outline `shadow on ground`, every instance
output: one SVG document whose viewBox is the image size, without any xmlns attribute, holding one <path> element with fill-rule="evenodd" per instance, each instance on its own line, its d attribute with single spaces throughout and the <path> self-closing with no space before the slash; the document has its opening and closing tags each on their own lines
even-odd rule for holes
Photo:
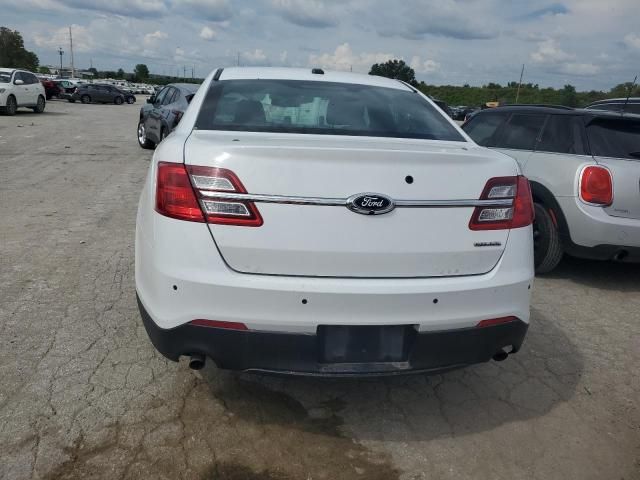
<svg viewBox="0 0 640 480">
<path fill-rule="evenodd" d="M 563 260 L 555 270 L 549 274 L 544 275 L 543 278 L 562 279 L 570 280 L 580 284 L 595 288 L 608 290 L 628 292 L 640 292 L 640 266 L 639 264 L 581 259 L 565 256 Z"/>
<path fill-rule="evenodd" d="M 573 396 L 583 368 L 583 362 L 580 353 L 559 327 L 534 310 L 529 334 L 522 351 L 503 362 L 479 365 L 441 375 L 362 379 L 327 379 L 274 377 L 226 372 L 210 367 L 204 370 L 203 376 L 213 396 L 236 421 L 256 429 L 276 448 L 278 461 L 267 470 L 259 468 L 252 470 L 257 476 L 232 476 L 235 469 L 252 468 L 251 454 L 228 459 L 232 462 L 244 457 L 249 461 L 241 465 L 223 463 L 214 465 L 211 471 L 219 475 L 204 478 L 240 478 L 255 479 L 287 478 L 287 470 L 295 478 L 302 472 L 289 467 L 301 461 L 301 450 L 310 462 L 314 451 L 324 452 L 332 459 L 327 478 L 348 478 L 343 476 L 331 477 L 338 472 L 355 471 L 379 472 L 381 476 L 371 475 L 365 478 L 397 478 L 397 474 L 386 458 L 377 457 L 351 438 L 351 431 L 357 430 L 358 441 L 391 441 L 404 442 L 428 440 L 444 436 L 452 437 L 490 430 L 509 422 L 518 422 L 543 415 Z M 227 476 L 220 474 L 226 467 L 231 473 Z M 371 464 L 372 458 L 383 463 Z M 361 462 L 354 468 L 354 458 Z"/>
</svg>

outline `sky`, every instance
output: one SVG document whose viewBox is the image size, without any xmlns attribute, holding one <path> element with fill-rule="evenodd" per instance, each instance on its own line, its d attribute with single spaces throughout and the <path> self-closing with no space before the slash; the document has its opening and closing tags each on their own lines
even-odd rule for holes
<svg viewBox="0 0 640 480">
<path fill-rule="evenodd" d="M 640 43 L 639 0 L 566 0 L 562 1 L 526 0 L 117 0 L 0 0 L 0 25 L 22 32 L 26 47 L 39 55 L 41 64 L 59 65 L 58 46 L 65 50 L 64 65 L 69 63 L 68 26 L 73 28 L 75 67 L 132 71 L 136 63 L 146 63 L 152 73 L 191 76 L 203 77 L 213 69 L 230 65 L 318 67 L 367 73 L 372 64 L 401 58 L 415 69 L 417 79 L 430 84 L 479 85 L 494 82 L 503 84 L 518 80 L 521 68 L 525 64 L 524 82 L 556 87 L 569 83 L 581 90 L 608 89 L 619 83 L 630 81 L 640 72 Z"/>
</svg>

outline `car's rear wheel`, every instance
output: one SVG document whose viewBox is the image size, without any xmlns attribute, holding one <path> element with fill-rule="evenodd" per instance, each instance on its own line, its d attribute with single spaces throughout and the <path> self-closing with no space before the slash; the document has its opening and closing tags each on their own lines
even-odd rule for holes
<svg viewBox="0 0 640 480">
<path fill-rule="evenodd" d="M 119 96 L 114 99 L 114 103 L 117 105 L 121 105 L 123 102 L 123 101 L 122 97 Z"/>
<path fill-rule="evenodd" d="M 555 225 L 552 217 L 548 210 L 541 204 L 535 202 L 534 206 L 535 212 L 535 219 L 533 225 L 534 247 L 534 261 L 536 273 L 544 274 L 552 271 L 559 263 L 563 256 L 563 251 L 558 231 Z"/>
<path fill-rule="evenodd" d="M 7 99 L 6 105 L 3 110 L 6 115 L 11 116 L 15 115 L 15 114 L 17 110 L 17 103 L 15 97 L 11 94 Z"/>
<path fill-rule="evenodd" d="M 146 128 L 144 122 L 140 120 L 137 131 L 137 136 L 139 144 L 142 148 L 149 149 L 154 149 L 155 144 L 147 138 L 146 133 Z"/>
<path fill-rule="evenodd" d="M 34 112 L 37 113 L 43 113 L 45 109 L 46 103 L 44 97 L 40 95 L 38 98 L 36 107 L 33 107 Z"/>
<path fill-rule="evenodd" d="M 86 95 L 82 95 L 80 99 L 82 104 L 87 104 L 91 102 L 91 98 L 90 96 L 85 94 Z"/>
<path fill-rule="evenodd" d="M 136 100 L 132 97 L 127 97 L 127 100 L 126 100 L 128 104 L 133 104 L 135 101 Z"/>
</svg>

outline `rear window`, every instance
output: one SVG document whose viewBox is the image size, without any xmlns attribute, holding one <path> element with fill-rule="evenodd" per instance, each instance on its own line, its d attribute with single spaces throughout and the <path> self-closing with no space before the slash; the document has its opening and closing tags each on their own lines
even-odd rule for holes
<svg viewBox="0 0 640 480">
<path fill-rule="evenodd" d="M 508 123 L 504 128 L 501 136 L 496 145 L 498 148 L 504 148 L 526 150 L 533 150 L 536 141 L 545 120 L 545 115 L 539 114 L 513 114 Z"/>
<path fill-rule="evenodd" d="M 593 156 L 613 157 L 612 158 L 640 159 L 640 121 L 632 121 L 620 119 L 596 119 L 591 122 L 587 128 L 587 133 Z"/>
<path fill-rule="evenodd" d="M 468 135 L 479 145 L 488 147 L 493 146 L 494 136 L 499 127 L 503 124 L 507 117 L 507 115 L 492 112 L 490 113 L 483 113 L 475 115 L 463 128 Z"/>
<path fill-rule="evenodd" d="M 388 137 L 465 141 L 458 131 L 449 123 L 438 109 L 412 91 L 362 85 L 314 81 L 270 80 L 226 80 L 212 83 L 200 111 L 196 125 L 198 129 L 213 130 L 246 131 Z"/>
</svg>

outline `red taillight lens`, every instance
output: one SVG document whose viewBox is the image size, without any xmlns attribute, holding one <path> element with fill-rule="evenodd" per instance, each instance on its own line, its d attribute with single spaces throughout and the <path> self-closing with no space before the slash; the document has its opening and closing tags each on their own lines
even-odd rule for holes
<svg viewBox="0 0 640 480">
<path fill-rule="evenodd" d="M 239 178 L 230 170 L 222 168 L 195 166 L 187 166 L 187 170 L 191 176 L 191 180 L 200 200 L 207 223 L 255 227 L 260 227 L 263 223 L 261 215 L 253 202 L 231 199 L 227 199 L 209 195 L 209 193 L 225 193 L 242 194 L 247 192 Z"/>
<path fill-rule="evenodd" d="M 530 187 L 527 178 L 523 176 L 515 176 L 511 177 L 498 177 L 492 178 L 487 182 L 479 200 L 512 200 L 511 205 L 499 206 L 490 206 L 476 207 L 471 218 L 469 225 L 470 230 L 492 230 L 518 228 L 530 225 L 533 221 L 534 211 Z"/>
<path fill-rule="evenodd" d="M 506 316 L 508 317 L 503 317 L 491 319 L 483 320 L 479 322 L 476 326 L 476 328 L 481 328 L 499 325 L 516 321 L 519 319 L 514 316 Z"/>
<path fill-rule="evenodd" d="M 582 172 L 580 184 L 580 198 L 585 202 L 598 205 L 607 206 L 613 204 L 613 191 L 612 178 L 609 170 L 600 166 L 587 166 Z"/>
<path fill-rule="evenodd" d="M 230 225 L 260 227 L 264 222 L 255 204 L 249 201 L 221 198 L 208 194 L 213 193 L 227 193 L 238 194 L 247 193 L 243 185 L 236 175 L 228 169 L 186 165 L 179 163 L 159 162 L 158 169 L 156 195 L 156 211 L 166 216 L 182 220 Z"/>
<path fill-rule="evenodd" d="M 249 329 L 244 323 L 236 322 L 230 322 L 211 320 L 201 319 L 198 319 L 188 322 L 192 325 L 208 327 L 227 329 L 245 331 Z"/>
<path fill-rule="evenodd" d="M 198 222 L 205 222 L 203 214 L 189 179 L 189 176 L 183 164 L 179 163 L 158 162 L 156 193 L 156 211 L 165 216 L 177 219 Z"/>
</svg>

